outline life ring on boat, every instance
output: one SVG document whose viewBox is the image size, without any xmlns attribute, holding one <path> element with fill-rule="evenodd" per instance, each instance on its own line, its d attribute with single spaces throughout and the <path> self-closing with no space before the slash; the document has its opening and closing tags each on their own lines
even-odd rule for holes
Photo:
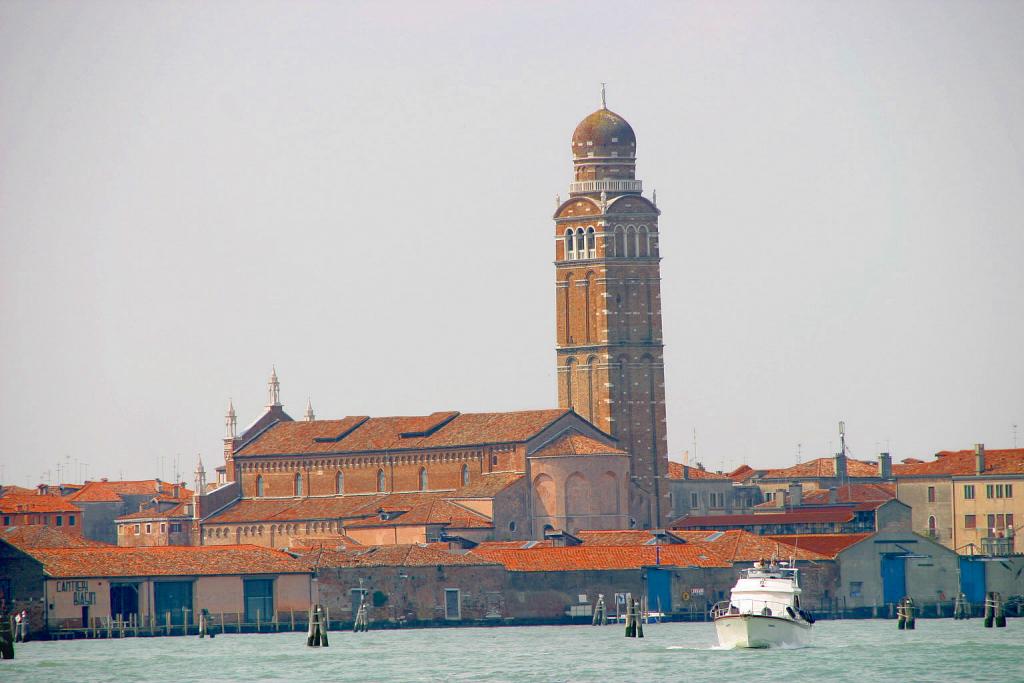
<svg viewBox="0 0 1024 683">
<path fill-rule="evenodd" d="M 681 598 L 683 602 L 689 602 L 691 599 L 691 594 L 687 591 L 683 591 L 681 595 Z"/>
</svg>

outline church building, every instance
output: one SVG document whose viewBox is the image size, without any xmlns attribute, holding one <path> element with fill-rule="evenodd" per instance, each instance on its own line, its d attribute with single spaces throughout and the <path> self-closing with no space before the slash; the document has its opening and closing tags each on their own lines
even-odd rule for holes
<svg viewBox="0 0 1024 683">
<path fill-rule="evenodd" d="M 567 201 L 559 202 L 555 213 L 556 341 L 559 408 L 501 413 L 436 412 L 429 415 L 381 417 L 355 415 L 318 421 L 308 403 L 303 420 L 295 420 L 284 411 L 276 371 L 269 377 L 267 410 L 241 432 L 232 405 L 227 412 L 223 468 L 219 468 L 218 485 L 196 484 L 195 541 L 206 545 L 250 543 L 272 547 L 299 547 L 325 541 L 366 544 L 409 543 L 461 538 L 467 541 L 541 539 L 550 532 L 663 527 L 671 514 L 666 441 L 657 206 L 642 195 L 642 181 L 636 178 L 636 136 L 627 121 L 605 107 L 600 108 L 579 123 L 571 139 L 574 171 Z"/>
</svg>

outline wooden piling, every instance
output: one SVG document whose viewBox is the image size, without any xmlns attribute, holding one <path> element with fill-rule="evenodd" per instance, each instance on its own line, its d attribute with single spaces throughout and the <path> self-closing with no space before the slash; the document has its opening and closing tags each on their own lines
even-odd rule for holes
<svg viewBox="0 0 1024 683">
<path fill-rule="evenodd" d="M 323 621 L 323 613 L 319 604 L 311 607 L 309 613 L 309 625 L 307 637 L 307 646 L 314 647 L 328 647 L 328 640 L 326 627 Z"/>
</svg>

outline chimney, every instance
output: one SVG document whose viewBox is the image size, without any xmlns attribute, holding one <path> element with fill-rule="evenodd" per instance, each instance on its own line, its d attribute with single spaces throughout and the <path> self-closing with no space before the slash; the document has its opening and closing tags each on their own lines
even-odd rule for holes
<svg viewBox="0 0 1024 683">
<path fill-rule="evenodd" d="M 802 485 L 798 483 L 790 483 L 788 489 L 789 503 L 791 507 L 798 507 L 802 505 Z"/>
<path fill-rule="evenodd" d="M 888 480 L 892 478 L 892 461 L 890 453 L 884 452 L 879 454 L 878 461 L 878 467 L 879 477 L 885 480 Z"/>
<path fill-rule="evenodd" d="M 156 478 L 155 480 L 154 478 L 155 490 L 159 494 L 162 490 L 162 483 L 160 479 Z"/>
<path fill-rule="evenodd" d="M 838 453 L 833 456 L 834 472 L 834 477 L 840 481 L 838 482 L 844 482 L 847 477 L 847 462 L 845 453 Z"/>
<path fill-rule="evenodd" d="M 173 498 L 178 499 L 180 496 L 180 488 L 179 484 L 175 484 L 173 488 Z"/>
<path fill-rule="evenodd" d="M 975 466 L 976 474 L 983 474 L 985 470 L 985 448 L 984 444 L 979 443 L 974 445 L 975 455 Z"/>
<path fill-rule="evenodd" d="M 684 480 L 688 480 L 689 478 L 689 469 L 690 469 L 689 465 L 685 464 L 683 464 L 682 469 L 682 479 Z"/>
<path fill-rule="evenodd" d="M 834 504 L 838 502 L 838 489 L 835 487 L 830 487 L 828 490 L 828 500 L 829 504 Z"/>
</svg>

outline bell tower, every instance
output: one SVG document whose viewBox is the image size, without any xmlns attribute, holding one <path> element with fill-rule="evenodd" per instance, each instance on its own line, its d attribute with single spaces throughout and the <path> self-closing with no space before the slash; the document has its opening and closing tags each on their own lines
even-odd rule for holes
<svg viewBox="0 0 1024 683">
<path fill-rule="evenodd" d="M 671 508 L 668 498 L 666 420 L 661 309 L 660 300 L 659 209 L 642 194 L 642 181 L 636 178 L 636 137 L 628 121 L 605 107 L 602 88 L 602 107 L 579 122 L 572 137 L 573 176 L 567 201 L 558 200 L 555 215 L 556 321 L 556 348 L 559 406 L 573 410 L 619 440 L 619 447 L 630 453 L 629 515 L 636 526 L 655 529 L 667 523 Z"/>
</svg>

